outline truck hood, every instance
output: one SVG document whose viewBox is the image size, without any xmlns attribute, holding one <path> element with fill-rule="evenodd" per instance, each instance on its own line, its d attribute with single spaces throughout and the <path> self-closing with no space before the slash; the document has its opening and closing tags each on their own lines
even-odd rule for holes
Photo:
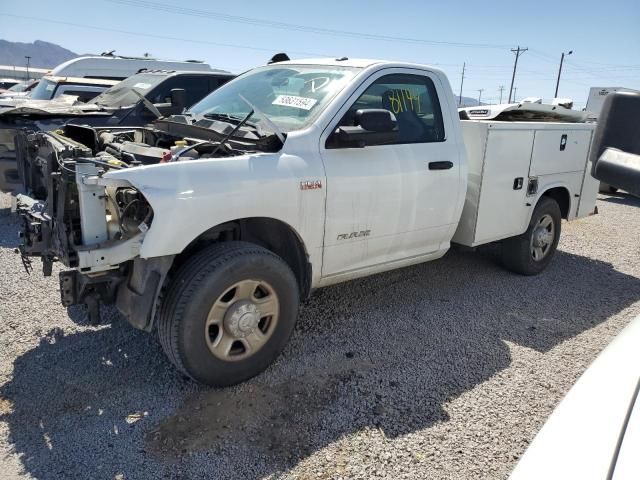
<svg viewBox="0 0 640 480">
<path fill-rule="evenodd" d="M 305 170 L 307 164 L 301 157 L 279 153 L 252 153 L 231 157 L 187 160 L 111 171 L 103 175 L 102 182 L 118 184 L 123 180 L 137 189 L 152 207 L 154 216 L 141 248 L 140 255 L 144 258 L 165 254 L 179 253 L 186 247 L 187 239 L 193 238 L 212 226 L 246 216 L 262 216 L 277 218 L 270 209 L 272 204 L 277 203 L 273 198 L 284 204 L 297 201 L 295 195 L 299 194 L 299 171 Z M 234 205 L 233 209 L 224 208 L 224 205 Z M 260 197 L 266 200 L 262 202 L 255 202 Z M 189 232 L 188 236 L 179 232 Z"/>
<path fill-rule="evenodd" d="M 190 195 L 194 195 L 199 187 L 208 192 L 214 179 L 217 188 L 228 189 L 233 188 L 229 183 L 237 178 L 247 181 L 259 181 L 261 178 L 251 178 L 255 175 L 245 175 L 249 171 L 258 167 L 259 163 L 276 160 L 279 154 L 259 152 L 253 152 L 230 157 L 191 159 L 184 158 L 180 161 L 168 163 L 161 163 L 117 170 L 110 170 L 102 176 L 106 179 L 125 180 L 144 192 L 172 192 L 179 194 L 184 191 L 182 183 L 189 187 Z"/>
</svg>

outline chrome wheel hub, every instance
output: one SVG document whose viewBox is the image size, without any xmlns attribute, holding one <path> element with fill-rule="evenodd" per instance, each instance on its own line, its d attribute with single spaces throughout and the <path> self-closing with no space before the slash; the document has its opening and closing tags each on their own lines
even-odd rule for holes
<svg viewBox="0 0 640 480">
<path fill-rule="evenodd" d="M 224 319 L 224 327 L 227 333 L 236 338 L 244 338 L 255 330 L 258 326 L 261 317 L 261 313 L 256 305 L 249 301 L 243 300 L 235 303 L 230 307 Z"/>
<path fill-rule="evenodd" d="M 267 282 L 256 280 L 242 280 L 229 287 L 212 305 L 205 324 L 205 340 L 209 349 L 214 356 L 225 361 L 236 361 L 244 359 L 254 354 L 264 346 L 271 337 L 276 327 L 279 317 L 279 301 L 274 289 Z"/>
<path fill-rule="evenodd" d="M 555 236 L 555 227 L 553 219 L 550 215 L 546 214 L 540 218 L 532 233 L 530 249 L 531 255 L 534 261 L 540 261 L 546 257 L 551 250 Z"/>
<path fill-rule="evenodd" d="M 552 242 L 553 238 L 552 233 L 543 228 L 537 228 L 534 234 L 534 247 L 544 247 L 548 245 Z"/>
</svg>

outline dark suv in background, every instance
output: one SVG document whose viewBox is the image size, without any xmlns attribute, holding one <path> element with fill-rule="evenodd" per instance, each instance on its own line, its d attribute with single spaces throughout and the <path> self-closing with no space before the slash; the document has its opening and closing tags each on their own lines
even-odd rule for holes
<svg viewBox="0 0 640 480">
<path fill-rule="evenodd" d="M 47 131 L 54 130 L 68 123 L 95 126 L 141 126 L 151 122 L 160 116 L 165 116 L 180 113 L 234 77 L 231 73 L 223 71 L 193 71 L 147 70 L 132 76 L 120 82 L 86 103 L 67 105 L 51 102 L 43 102 L 31 103 L 27 100 L 12 106 L 0 106 L 0 191 L 10 192 L 18 189 L 21 184 L 16 166 L 15 147 L 15 137 L 18 130 Z"/>
</svg>

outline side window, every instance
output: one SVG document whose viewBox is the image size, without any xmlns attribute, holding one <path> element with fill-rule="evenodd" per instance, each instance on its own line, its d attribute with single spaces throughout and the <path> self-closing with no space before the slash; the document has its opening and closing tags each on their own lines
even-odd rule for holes
<svg viewBox="0 0 640 480">
<path fill-rule="evenodd" d="M 186 96 L 186 103 L 187 107 L 191 106 L 209 93 L 209 79 L 205 76 L 185 76 L 183 75 L 170 78 L 158 86 L 156 91 L 151 94 L 151 101 L 154 103 L 171 103 L 171 90 L 177 88 L 181 88 L 185 90 Z"/>
<path fill-rule="evenodd" d="M 175 77 L 166 80 L 162 82 L 156 87 L 152 91 L 147 98 L 153 103 L 155 104 L 170 103 L 170 93 L 172 88 L 182 88 L 175 85 Z"/>
<path fill-rule="evenodd" d="M 183 88 L 185 88 L 187 101 L 186 102 L 187 107 L 188 107 L 196 103 L 207 95 L 210 91 L 208 78 L 201 76 L 196 76 L 194 77 L 187 78 Z"/>
<path fill-rule="evenodd" d="M 67 85 L 63 85 L 59 86 L 55 93 L 55 98 L 62 95 L 66 95 L 77 96 L 77 100 L 81 102 L 87 102 L 101 93 L 107 88 L 83 86 Z"/>
<path fill-rule="evenodd" d="M 95 97 L 102 92 L 96 91 L 79 91 L 67 90 L 62 93 L 66 95 L 78 96 L 77 100 L 81 102 L 87 102 Z"/>
<path fill-rule="evenodd" d="M 414 143 L 440 142 L 445 140 L 445 135 L 441 110 L 435 87 L 431 79 L 421 75 L 394 74 L 381 77 L 371 84 L 349 109 L 340 122 L 338 126 L 356 126 L 354 120 L 356 111 L 360 109 L 385 109 L 393 113 L 397 121 L 399 133 L 397 144 Z"/>
<path fill-rule="evenodd" d="M 210 89 L 208 93 L 209 93 L 215 90 L 229 81 L 232 78 L 224 77 L 219 77 L 217 78 L 211 78 L 209 79 L 210 85 Z"/>
</svg>

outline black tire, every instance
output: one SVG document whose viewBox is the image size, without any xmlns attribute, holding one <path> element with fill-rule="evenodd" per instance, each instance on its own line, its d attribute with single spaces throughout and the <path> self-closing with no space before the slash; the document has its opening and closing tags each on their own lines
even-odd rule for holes
<svg viewBox="0 0 640 480">
<path fill-rule="evenodd" d="M 213 386 L 227 386 L 242 382 L 262 372 L 274 361 L 286 344 L 294 328 L 298 313 L 299 291 L 295 277 L 288 265 L 278 256 L 260 246 L 243 242 L 223 242 L 206 248 L 196 254 L 182 265 L 169 284 L 161 304 L 157 325 L 159 340 L 166 354 L 179 371 L 199 382 Z M 266 343 L 250 356 L 242 360 L 226 361 L 213 354 L 207 339 L 207 319 L 212 306 L 235 283 L 248 280 L 265 281 L 272 287 L 279 305 L 279 316 Z"/>
<path fill-rule="evenodd" d="M 608 192 L 612 194 L 614 194 L 618 192 L 618 188 L 611 186 L 608 187 Z"/>
<path fill-rule="evenodd" d="M 540 273 L 547 267 L 556 251 L 560 236 L 561 230 L 561 212 L 558 203 L 553 199 L 549 197 L 542 197 L 534 209 L 527 232 L 519 236 L 510 238 L 504 241 L 502 247 L 502 259 L 504 266 L 509 270 L 524 275 L 535 275 Z M 540 259 L 535 259 L 532 250 L 532 238 L 542 219 L 550 217 L 553 223 L 553 238 L 551 242 Z"/>
</svg>

